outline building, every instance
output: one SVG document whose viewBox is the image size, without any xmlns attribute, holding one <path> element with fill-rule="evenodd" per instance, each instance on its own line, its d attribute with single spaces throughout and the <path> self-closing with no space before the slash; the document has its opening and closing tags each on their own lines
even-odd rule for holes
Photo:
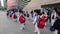
<svg viewBox="0 0 60 34">
<path fill-rule="evenodd" d="M 2 0 L 4 1 L 0 0 L 0 9 L 4 9 L 7 8 L 7 0 Z"/>
<path fill-rule="evenodd" d="M 60 3 L 60 0 L 19 0 L 14 4 L 18 4 L 18 8 L 23 10 L 24 11 L 31 11 L 35 9 L 40 9 L 44 6 L 47 5 L 56 4 Z M 15 0 L 9 0 L 12 1 L 17 1 Z M 9 1 L 8 0 L 8 2 L 9 2 Z"/>
<path fill-rule="evenodd" d="M 26 11 L 30 11 L 36 9 L 41 9 L 41 6 L 44 5 L 53 4 L 60 3 L 60 0 L 31 0 L 31 2 L 29 2 L 23 10 Z"/>
</svg>

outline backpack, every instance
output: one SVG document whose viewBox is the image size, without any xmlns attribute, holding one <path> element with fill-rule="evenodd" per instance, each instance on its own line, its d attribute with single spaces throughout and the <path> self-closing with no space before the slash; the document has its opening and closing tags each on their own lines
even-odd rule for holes
<svg viewBox="0 0 60 34">
<path fill-rule="evenodd" d="M 54 25 L 53 25 L 55 29 L 59 30 L 60 28 L 60 19 L 57 18 L 55 22 L 54 21 Z"/>
<path fill-rule="evenodd" d="M 25 23 L 25 18 L 22 14 L 19 19 L 20 24 L 21 23 Z"/>
<path fill-rule="evenodd" d="M 54 26 L 50 26 L 50 30 L 51 32 L 55 31 L 55 30 Z"/>
<path fill-rule="evenodd" d="M 42 18 L 43 22 L 47 22 L 47 17 L 45 16 L 43 16 L 43 20 Z"/>
<path fill-rule="evenodd" d="M 48 19 L 42 18 L 38 18 L 38 28 L 43 29 L 45 25 L 45 23 L 47 20 Z"/>
<path fill-rule="evenodd" d="M 17 15 L 15 13 L 13 16 L 14 19 L 17 19 Z"/>
</svg>

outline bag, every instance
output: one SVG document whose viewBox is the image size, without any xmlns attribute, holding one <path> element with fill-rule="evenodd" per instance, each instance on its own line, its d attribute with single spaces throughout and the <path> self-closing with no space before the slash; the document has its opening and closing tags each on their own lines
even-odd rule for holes
<svg viewBox="0 0 60 34">
<path fill-rule="evenodd" d="M 43 22 L 47 22 L 47 17 L 45 16 L 43 16 L 43 20 L 42 18 Z"/>
<path fill-rule="evenodd" d="M 60 28 L 60 19 L 57 18 L 53 25 L 55 29 L 59 30 Z"/>
<path fill-rule="evenodd" d="M 25 17 L 21 15 L 19 19 L 20 23 L 25 23 Z"/>
<path fill-rule="evenodd" d="M 43 29 L 47 20 L 45 17 L 43 18 L 39 18 L 39 19 L 38 22 L 39 20 L 38 24 L 38 28 Z"/>
<path fill-rule="evenodd" d="M 51 32 L 55 31 L 55 30 L 54 26 L 51 26 L 50 29 Z"/>
<path fill-rule="evenodd" d="M 38 28 L 43 29 L 45 25 L 44 22 L 40 21 L 38 24 Z"/>
<path fill-rule="evenodd" d="M 15 13 L 13 16 L 14 19 L 17 19 L 17 15 Z"/>
</svg>

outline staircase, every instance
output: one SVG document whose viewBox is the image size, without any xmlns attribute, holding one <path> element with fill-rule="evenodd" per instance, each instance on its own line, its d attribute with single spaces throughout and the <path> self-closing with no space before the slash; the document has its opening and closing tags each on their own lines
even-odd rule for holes
<svg viewBox="0 0 60 34">
<path fill-rule="evenodd" d="M 31 0 L 18 0 L 18 5 L 19 7 L 18 8 L 22 10 Z"/>
</svg>

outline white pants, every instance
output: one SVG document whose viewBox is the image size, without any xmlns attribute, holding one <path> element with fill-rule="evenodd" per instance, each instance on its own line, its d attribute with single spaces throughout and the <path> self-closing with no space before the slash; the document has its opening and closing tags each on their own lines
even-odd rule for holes
<svg viewBox="0 0 60 34">
<path fill-rule="evenodd" d="M 20 24 L 20 28 L 21 30 L 25 27 L 24 23 L 22 24 Z"/>
<path fill-rule="evenodd" d="M 35 25 L 35 31 L 38 33 L 36 34 L 40 34 L 40 30 L 37 26 L 37 22 Z"/>
<path fill-rule="evenodd" d="M 54 34 L 58 34 L 58 31 L 56 30 L 55 29 Z"/>
<path fill-rule="evenodd" d="M 55 21 L 55 19 L 52 19 L 51 22 L 52 27 Z"/>
</svg>

